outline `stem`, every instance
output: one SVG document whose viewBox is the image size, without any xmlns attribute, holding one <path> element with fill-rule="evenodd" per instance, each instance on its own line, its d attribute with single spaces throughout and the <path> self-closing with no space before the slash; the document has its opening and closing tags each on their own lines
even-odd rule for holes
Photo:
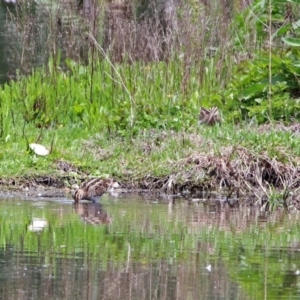
<svg viewBox="0 0 300 300">
<path fill-rule="evenodd" d="M 269 73 L 268 88 L 268 100 L 269 112 L 269 116 L 272 123 L 273 118 L 272 111 L 272 98 L 271 100 L 272 92 L 272 0 L 269 0 L 269 25 L 268 23 L 269 29 L 269 33 L 268 31 L 269 37 L 269 64 L 268 69 Z"/>
<path fill-rule="evenodd" d="M 96 40 L 93 35 L 89 34 L 89 40 L 93 42 L 93 43 L 100 52 L 108 62 L 112 68 L 119 79 L 119 81 L 118 81 L 122 86 L 128 95 L 130 100 L 131 107 L 130 120 L 130 126 L 133 127 L 134 119 L 134 111 L 133 107 L 135 104 L 135 102 L 131 94 L 126 86 L 122 77 L 113 64 L 109 58 L 106 54 L 104 50 Z"/>
</svg>

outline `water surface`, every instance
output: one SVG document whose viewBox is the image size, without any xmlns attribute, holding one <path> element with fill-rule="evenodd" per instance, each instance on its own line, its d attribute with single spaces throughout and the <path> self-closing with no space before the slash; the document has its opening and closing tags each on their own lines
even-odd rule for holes
<svg viewBox="0 0 300 300">
<path fill-rule="evenodd" d="M 222 204 L 210 205 L 206 203 L 176 199 L 174 204 L 149 196 L 126 195 L 115 197 L 104 196 L 101 204 L 83 203 L 75 207 L 70 199 L 18 199 L 13 198 L 0 200 L 0 299 L 173 299 L 299 299 L 300 293 L 300 248 L 299 217 L 298 213 L 287 214 L 280 212 L 264 214 L 252 209 L 233 209 Z"/>
</svg>

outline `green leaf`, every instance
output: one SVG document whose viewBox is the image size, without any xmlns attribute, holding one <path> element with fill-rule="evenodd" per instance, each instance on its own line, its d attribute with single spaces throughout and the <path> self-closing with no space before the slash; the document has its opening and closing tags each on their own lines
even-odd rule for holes
<svg viewBox="0 0 300 300">
<path fill-rule="evenodd" d="M 275 0 L 274 3 L 274 4 L 277 3 L 284 3 L 289 2 L 296 3 L 300 4 L 300 0 Z"/>
<path fill-rule="evenodd" d="M 250 86 L 245 89 L 242 95 L 242 98 L 246 100 L 250 98 L 259 93 L 262 93 L 268 85 L 260 83 L 256 83 Z"/>
<path fill-rule="evenodd" d="M 80 104 L 77 104 L 73 106 L 74 112 L 78 114 L 82 113 L 84 109 L 84 105 Z"/>
<path fill-rule="evenodd" d="M 291 46 L 299 47 L 300 45 L 300 39 L 296 38 L 282 38 L 282 41 Z"/>
<path fill-rule="evenodd" d="M 296 3 L 300 4 L 300 0 L 290 0 L 284 1 L 282 0 L 282 2 L 289 2 Z M 277 0 L 277 1 L 278 1 L 279 0 Z"/>
</svg>

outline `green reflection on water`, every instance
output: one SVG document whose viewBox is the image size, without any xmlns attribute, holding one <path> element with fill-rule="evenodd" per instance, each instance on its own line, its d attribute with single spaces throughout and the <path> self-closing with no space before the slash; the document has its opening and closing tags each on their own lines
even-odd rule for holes
<svg viewBox="0 0 300 300">
<path fill-rule="evenodd" d="M 89 280 L 98 281 L 100 269 L 106 281 L 115 271 L 123 278 L 125 274 L 147 274 L 148 276 L 165 271 L 169 287 L 176 287 L 177 293 L 189 293 L 191 288 L 206 295 L 199 299 L 211 299 L 211 293 L 222 292 L 224 299 L 297 299 L 299 295 L 298 273 L 300 269 L 299 251 L 300 247 L 299 217 L 297 213 L 287 215 L 282 212 L 276 212 L 264 217 L 258 212 L 249 210 L 233 211 L 216 207 L 212 208 L 201 204 L 189 204 L 185 201 L 178 201 L 175 206 L 132 198 L 126 199 L 111 200 L 104 198 L 104 205 L 85 204 L 76 208 L 69 203 L 21 201 L 14 200 L 0 201 L 0 248 L 7 252 L 9 248 L 20 256 L 39 258 L 38 264 L 46 265 L 52 276 L 65 277 L 63 263 L 58 265 L 58 259 L 67 262 L 65 269 L 77 274 L 90 271 L 93 275 Z M 33 220 L 46 220 L 46 226 L 39 231 L 32 232 Z M 71 280 L 75 285 L 79 275 Z M 189 299 L 194 299 L 196 294 L 192 293 Z"/>
</svg>

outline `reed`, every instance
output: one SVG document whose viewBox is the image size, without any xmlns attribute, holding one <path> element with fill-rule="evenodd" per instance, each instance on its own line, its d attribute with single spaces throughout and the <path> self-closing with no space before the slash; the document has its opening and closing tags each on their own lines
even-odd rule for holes
<svg viewBox="0 0 300 300">
<path fill-rule="evenodd" d="M 138 128 L 186 129 L 195 123 L 200 105 L 208 107 L 221 104 L 220 99 L 209 99 L 217 83 L 225 85 L 231 62 L 229 58 L 224 56 L 231 47 L 230 34 L 224 29 L 229 27 L 230 19 L 228 14 L 221 14 L 224 10 L 222 4 L 213 3 L 208 6 L 193 2 L 171 7 L 162 17 L 160 8 L 154 8 L 148 18 L 139 18 L 138 8 L 131 8 L 131 13 L 125 16 L 121 15 L 115 16 L 115 8 L 100 2 L 97 12 L 92 17 L 96 20 L 91 30 L 86 27 L 86 19 L 74 18 L 74 7 L 68 15 L 57 8 L 45 6 L 43 11 L 37 10 L 26 18 L 20 13 L 10 15 L 10 24 L 22 24 L 18 28 L 19 35 L 32 39 L 39 40 L 33 34 L 40 30 L 41 22 L 33 22 L 30 18 L 37 20 L 44 11 L 46 15 L 48 41 L 46 55 L 49 62 L 42 69 L 30 72 L 30 77 L 22 77 L 22 69 L 18 77 L 18 84 L 11 83 L 2 89 L 1 98 L 14 112 L 10 119 L 5 118 L 6 122 L 18 127 L 30 123 L 39 128 L 53 128 L 75 122 L 92 131 L 116 132 L 124 136 L 135 134 Z M 53 20 L 61 20 L 62 24 L 69 34 L 63 43 L 53 37 L 60 36 L 59 26 L 54 24 Z M 99 20 L 110 13 L 115 23 L 106 25 Z M 79 53 L 88 46 L 88 56 L 79 58 L 73 55 L 73 51 Z M 86 42 L 80 45 L 76 30 L 81 30 Z M 3 124 L 2 137 L 7 136 L 8 125 Z M 104 39 L 111 28 L 117 28 L 107 40 Z M 23 42 L 21 48 L 25 54 L 28 49 L 28 43 Z M 32 70 L 33 63 L 27 62 L 23 69 Z M 25 32 L 29 24 L 36 30 Z M 68 50 L 74 44 L 72 53 Z M 4 107 L 0 112 L 5 115 Z M 221 69 L 228 71 L 226 75 Z M 39 45 L 32 45 L 34 49 Z"/>
</svg>

